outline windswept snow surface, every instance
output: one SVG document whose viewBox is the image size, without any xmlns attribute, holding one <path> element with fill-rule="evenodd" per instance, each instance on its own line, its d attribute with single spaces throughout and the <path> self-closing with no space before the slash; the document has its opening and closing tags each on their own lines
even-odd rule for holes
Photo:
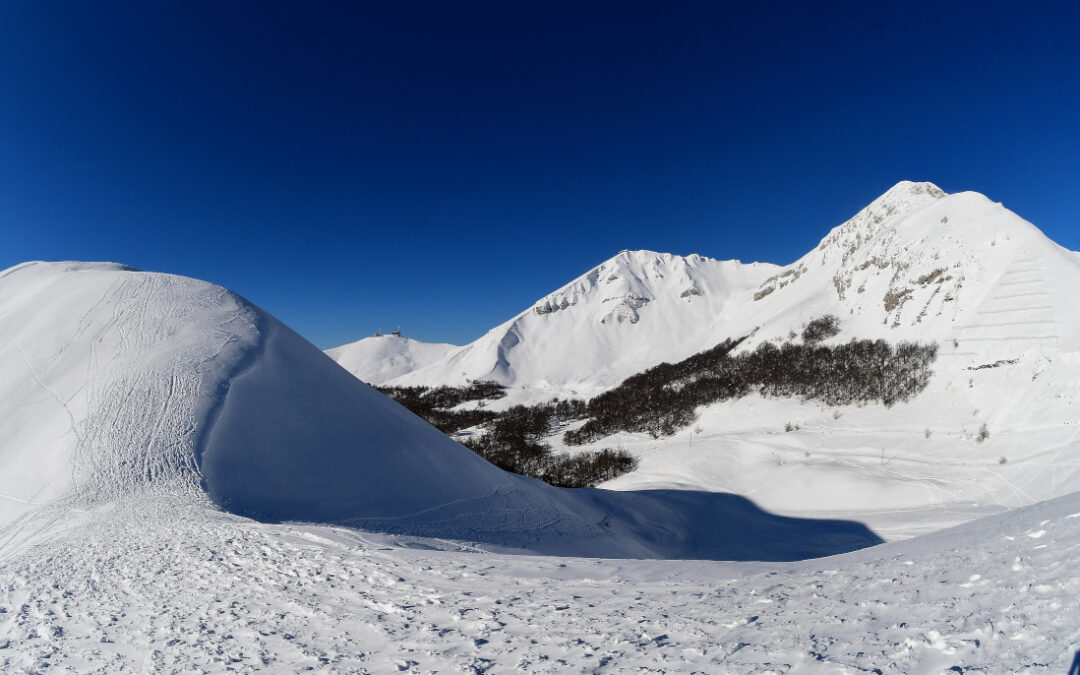
<svg viewBox="0 0 1080 675">
<path fill-rule="evenodd" d="M 306 669 L 329 673 L 446 672 L 950 673 L 1066 673 L 1080 646 L 1080 501 L 1076 495 L 927 536 L 827 559 L 785 564 L 590 559 L 502 555 L 459 549 L 450 542 L 390 538 L 348 529 L 292 524 L 259 524 L 168 497 L 146 495 L 81 514 L 69 529 L 0 562 L 0 672 L 296 672 Z"/>
<path fill-rule="evenodd" d="M 496 468 L 354 377 L 284 325 L 224 289 L 192 279 L 133 271 L 119 266 L 38 263 L 0 274 L 0 333 L 6 340 L 0 356 L 0 374 L 5 376 L 0 404 L 0 456 L 2 501 L 0 547 L 17 548 L 48 524 L 62 521 L 71 511 L 111 504 L 142 491 L 183 495 L 205 506 L 207 499 L 231 512 L 268 521 L 306 521 L 347 524 L 371 530 L 467 540 L 516 550 L 581 555 L 787 560 L 847 551 L 880 541 L 861 524 L 831 520 L 796 520 L 774 516 L 735 496 L 709 493 L 571 491 L 558 489 Z"/>
<path fill-rule="evenodd" d="M 356 377 L 374 386 L 379 386 L 391 380 L 426 366 L 443 358 L 451 351 L 457 349 L 455 345 L 440 343 L 426 343 L 402 336 L 390 334 L 368 337 L 352 343 L 328 350 L 327 354 Z"/>
</svg>

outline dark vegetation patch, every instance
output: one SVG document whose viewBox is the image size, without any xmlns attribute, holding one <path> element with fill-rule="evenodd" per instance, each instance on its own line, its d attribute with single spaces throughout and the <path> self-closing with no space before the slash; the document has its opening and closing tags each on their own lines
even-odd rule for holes
<svg viewBox="0 0 1080 675">
<path fill-rule="evenodd" d="M 459 440 L 469 449 L 502 469 L 542 480 L 557 487 L 590 487 L 630 471 L 636 466 L 636 460 L 626 451 L 607 449 L 569 454 L 554 454 L 543 440 L 563 424 L 586 417 L 586 403 L 579 400 L 558 400 L 533 406 L 515 406 L 503 412 L 495 412 L 482 407 L 454 410 L 449 409 L 466 402 L 478 401 L 480 406 L 489 401 L 505 397 L 504 386 L 489 382 L 474 382 L 464 387 L 380 387 L 380 391 L 392 398 L 445 433 L 450 434 L 475 426 L 482 426 L 485 433 Z"/>
<path fill-rule="evenodd" d="M 464 445 L 500 468 L 562 487 L 592 486 L 635 469 L 636 460 L 626 451 L 608 449 L 557 455 L 543 441 L 568 423 L 585 419 L 584 425 L 563 435 L 568 446 L 591 443 L 618 432 L 647 433 L 655 438 L 671 435 L 694 422 L 697 407 L 754 394 L 775 397 L 795 397 L 835 406 L 876 402 L 889 406 L 912 398 L 927 386 L 938 346 L 903 342 L 893 346 L 883 340 L 857 340 L 835 345 L 820 344 L 840 332 L 837 318 L 829 315 L 810 321 L 802 332 L 802 342 L 762 343 L 755 350 L 735 355 L 731 353 L 746 339 L 730 339 L 675 364 L 663 363 L 625 380 L 620 385 L 589 400 L 557 400 L 533 406 L 515 406 L 499 413 L 486 409 L 485 402 L 505 397 L 503 386 L 489 382 L 475 382 L 463 387 L 382 387 L 383 392 L 449 435 L 476 426 L 484 432 L 460 440 Z M 462 403 L 476 401 L 478 407 L 450 410 Z"/>
<path fill-rule="evenodd" d="M 936 357 L 937 346 L 902 342 L 894 347 L 883 340 L 856 340 L 833 346 L 816 344 L 826 336 L 836 335 L 834 320 L 816 320 L 806 327 L 803 343 L 762 343 L 756 350 L 737 355 L 731 353 L 743 340 L 726 340 L 713 348 L 675 364 L 664 363 L 626 380 L 621 385 L 590 400 L 587 406 L 588 422 L 564 436 L 568 446 L 589 443 L 617 432 L 644 432 L 656 437 L 670 435 L 693 422 L 698 407 L 755 393 L 776 397 L 796 397 L 832 405 L 864 404 L 877 401 L 888 406 L 914 397 L 927 386 L 931 373 L 928 367 Z"/>
<path fill-rule="evenodd" d="M 378 387 L 379 391 L 393 399 L 446 434 L 451 434 L 457 431 L 489 422 L 497 418 L 498 414 L 487 410 L 483 407 L 459 410 L 450 410 L 464 402 L 480 401 L 482 406 L 485 401 L 499 399 L 505 397 L 505 388 L 495 383 L 482 381 L 459 387 L 442 386 L 433 388 L 420 386 L 404 387 Z"/>
<path fill-rule="evenodd" d="M 570 454 L 554 454 L 543 439 L 555 431 L 563 423 L 584 417 L 586 403 L 577 400 L 552 402 L 533 406 L 513 406 L 489 425 L 485 434 L 462 441 L 464 445 L 497 466 L 505 470 L 540 479 L 557 487 L 586 487 L 595 485 L 633 470 L 637 461 L 626 451 L 608 449 Z"/>
<path fill-rule="evenodd" d="M 977 370 L 995 368 L 1007 365 L 1017 364 L 1018 359 L 1009 359 L 1007 360 L 998 360 L 993 363 L 983 364 L 976 366 L 971 366 L 967 367 L 967 370 Z"/>
<path fill-rule="evenodd" d="M 825 315 L 808 323 L 802 333 L 802 337 L 805 344 L 815 344 L 839 334 L 840 330 L 838 318 L 832 315 Z"/>
</svg>

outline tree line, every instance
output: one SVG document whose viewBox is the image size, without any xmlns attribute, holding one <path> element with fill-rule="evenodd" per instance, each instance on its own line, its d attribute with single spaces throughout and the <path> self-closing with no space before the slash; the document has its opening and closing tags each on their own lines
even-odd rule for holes
<svg viewBox="0 0 1080 675">
<path fill-rule="evenodd" d="M 782 343 L 764 342 L 751 351 L 733 354 L 746 338 L 726 339 L 712 348 L 673 364 L 663 363 L 626 379 L 620 385 L 589 400 L 556 400 L 532 406 L 517 405 L 500 412 L 488 410 L 485 402 L 506 397 L 504 386 L 479 380 L 462 387 L 380 387 L 383 392 L 450 436 L 477 426 L 483 432 L 460 440 L 468 448 L 503 469 L 563 487 L 589 487 L 635 469 L 637 460 L 624 450 L 608 450 L 555 454 L 544 440 L 572 421 L 586 420 L 582 426 L 563 435 L 567 445 L 589 444 L 617 432 L 648 433 L 654 437 L 669 436 L 693 423 L 699 407 L 752 394 L 820 401 L 831 406 L 877 402 L 888 406 L 911 399 L 928 385 L 937 345 L 902 342 L 894 346 L 883 340 L 855 340 L 833 345 L 820 344 L 839 333 L 839 320 L 829 314 L 806 324 L 799 343 L 791 340 Z M 479 402 L 475 408 L 453 409 L 465 402 Z"/>
<path fill-rule="evenodd" d="M 929 367 L 936 357 L 937 346 L 903 342 L 893 346 L 883 340 L 855 340 L 837 345 L 818 344 L 839 331 L 834 317 L 824 317 L 809 324 L 800 343 L 788 341 L 778 345 L 764 341 L 755 350 L 735 355 L 731 352 L 746 338 L 725 340 L 713 348 L 674 364 L 664 363 L 625 380 L 621 385 L 590 400 L 586 407 L 588 422 L 565 435 L 567 445 L 586 444 L 620 431 L 648 433 L 654 437 L 668 436 L 694 422 L 697 407 L 752 394 L 817 400 L 829 405 L 863 404 L 877 401 L 887 406 L 910 399 L 927 387 L 931 374 Z"/>
<path fill-rule="evenodd" d="M 557 400 L 532 406 L 514 406 L 500 413 L 481 407 L 453 410 L 462 403 L 477 401 L 481 404 L 505 397 L 505 388 L 497 383 L 480 381 L 461 387 L 378 387 L 379 391 L 389 396 L 448 435 L 473 427 L 482 426 L 484 433 L 458 440 L 466 447 L 502 469 L 542 480 L 557 487 L 590 487 L 632 470 L 637 462 L 628 452 L 607 449 L 569 454 L 555 454 L 543 440 L 555 431 L 560 424 L 586 417 L 586 402 L 578 400 Z"/>
</svg>

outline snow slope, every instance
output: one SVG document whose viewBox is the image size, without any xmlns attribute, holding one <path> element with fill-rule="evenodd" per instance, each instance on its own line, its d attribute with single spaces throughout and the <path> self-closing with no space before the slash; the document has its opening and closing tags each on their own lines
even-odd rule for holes
<svg viewBox="0 0 1080 675">
<path fill-rule="evenodd" d="M 450 344 L 422 342 L 405 337 L 391 334 L 368 337 L 352 343 L 328 350 L 327 354 L 356 377 L 372 385 L 377 386 L 430 364 L 441 359 L 458 347 Z"/>
<path fill-rule="evenodd" d="M 547 393 L 574 390 L 591 393 L 617 384 L 626 377 L 663 360 L 683 358 L 715 344 L 722 325 L 717 319 L 728 312 L 728 306 L 747 294 L 778 268 L 765 264 L 744 265 L 736 261 L 720 261 L 695 255 L 687 257 L 644 251 L 624 251 L 543 299 L 471 344 L 450 351 L 440 360 L 392 380 L 391 384 L 462 384 L 469 380 L 492 380 L 509 386 L 533 388 Z"/>
<path fill-rule="evenodd" d="M 1031 352 L 1076 351 L 1080 344 L 1080 313 L 1071 310 L 1071 297 L 1080 286 L 1080 257 L 1048 240 L 1035 226 L 976 192 L 948 195 L 932 184 L 905 181 L 894 186 L 845 223 L 832 230 L 813 251 L 787 267 L 640 251 L 624 251 L 544 298 L 473 343 L 447 353 L 441 360 L 396 378 L 394 384 L 459 384 L 471 379 L 491 379 L 511 387 L 593 391 L 609 388 L 631 375 L 663 361 L 676 361 L 708 348 L 727 338 L 754 334 L 746 349 L 766 339 L 782 339 L 824 313 L 842 318 L 846 337 L 912 339 L 949 344 L 948 359 L 966 366 Z"/>
<path fill-rule="evenodd" d="M 228 514 L 142 498 L 82 515 L 76 527 L 0 563 L 0 672 L 297 672 L 307 669 L 329 673 L 531 672 L 884 673 L 1067 673 L 1080 647 L 1080 498 L 1074 495 L 935 534 L 826 559 L 786 564 L 581 559 L 506 555 L 460 550 L 451 542 L 393 539 L 341 528 L 253 523 Z"/>
<path fill-rule="evenodd" d="M 879 541 L 868 529 L 855 523 L 785 519 L 765 513 L 746 500 L 727 495 L 562 490 L 497 469 L 356 378 L 287 327 L 230 292 L 205 282 L 107 265 L 33 263 L 0 273 L 0 376 L 0 477 L 0 548 L 21 546 L 42 527 L 45 532 L 77 511 L 118 504 L 140 494 L 173 495 L 266 521 L 300 520 L 360 526 L 370 530 L 454 538 L 516 549 L 585 555 L 791 559 L 849 550 Z"/>
<path fill-rule="evenodd" d="M 832 313 L 841 319 L 842 331 L 834 343 L 857 337 L 937 343 L 939 354 L 929 388 L 910 402 L 887 408 L 877 405 L 828 409 L 816 404 L 754 397 L 700 409 L 698 423 L 669 440 L 625 435 L 602 440 L 600 445 L 624 447 L 641 457 L 640 469 L 609 484 L 608 488 L 678 487 L 736 492 L 777 513 L 855 517 L 886 536 L 908 536 L 993 510 L 1030 504 L 1080 490 L 1080 316 L 1072 299 L 1080 290 L 1078 255 L 1054 244 L 1032 225 L 976 192 L 947 195 L 928 183 L 901 183 L 828 235 L 816 249 L 766 281 L 725 322 L 734 334 L 753 334 L 743 348 L 750 349 L 763 340 L 785 340 L 814 317 Z"/>
</svg>

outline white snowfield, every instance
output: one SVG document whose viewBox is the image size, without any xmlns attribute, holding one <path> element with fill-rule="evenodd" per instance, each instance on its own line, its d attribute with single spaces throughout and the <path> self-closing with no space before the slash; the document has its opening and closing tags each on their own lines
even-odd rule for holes
<svg viewBox="0 0 1080 675">
<path fill-rule="evenodd" d="M 261 524 L 163 495 L 143 495 L 84 513 L 31 549 L 0 559 L 0 671 L 7 673 L 291 672 L 362 673 L 650 672 L 689 673 L 1067 673 L 1080 648 L 1080 501 L 1076 495 L 966 524 L 951 530 L 830 558 L 787 564 L 592 559 L 504 555 L 461 549 L 448 542 L 388 538 L 350 529 L 294 524 Z"/>
<path fill-rule="evenodd" d="M 638 469 L 603 486 L 621 490 L 671 488 L 743 494 L 768 511 L 790 515 L 857 519 L 888 539 L 907 537 L 984 514 L 1080 491 L 1080 313 L 1075 309 L 1080 290 L 1080 256 L 1048 240 L 1037 228 L 999 204 L 973 192 L 948 195 L 930 183 L 904 182 L 894 186 L 847 222 L 833 229 L 814 250 L 785 268 L 637 251 L 623 252 L 477 340 L 434 363 L 393 380 L 389 384 L 459 384 L 469 379 L 492 379 L 509 386 L 508 395 L 492 407 L 570 397 L 587 398 L 660 361 L 674 362 L 731 338 L 747 337 L 739 350 L 751 350 L 764 341 L 797 340 L 807 322 L 827 314 L 840 318 L 841 333 L 824 344 L 876 338 L 937 344 L 938 353 L 929 387 L 912 401 L 887 408 L 880 405 L 829 407 L 787 399 L 745 398 L 699 409 L 697 423 L 672 437 L 655 439 L 643 434 L 616 434 L 584 448 L 620 447 L 640 458 Z M 550 440 L 557 449 L 565 449 L 559 435 Z"/>
</svg>

